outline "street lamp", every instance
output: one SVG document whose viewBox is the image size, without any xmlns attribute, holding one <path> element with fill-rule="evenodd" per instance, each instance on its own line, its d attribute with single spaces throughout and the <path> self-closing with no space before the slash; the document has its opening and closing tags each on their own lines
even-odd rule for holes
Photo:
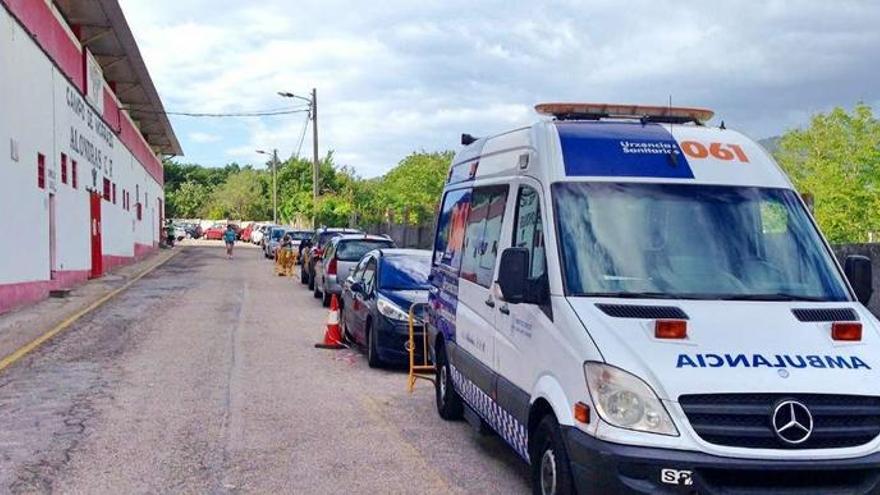
<svg viewBox="0 0 880 495">
<path fill-rule="evenodd" d="M 308 102 L 310 106 L 309 115 L 312 122 L 313 132 L 313 201 L 314 205 L 313 212 L 313 226 L 317 228 L 317 206 L 319 194 L 319 169 L 318 146 L 317 102 L 317 98 L 316 89 L 312 88 L 311 99 L 288 92 L 278 92 L 278 95 L 285 98 L 299 99 Z"/>
<path fill-rule="evenodd" d="M 272 157 L 272 175 L 273 189 L 272 193 L 273 205 L 273 224 L 278 224 L 277 215 L 277 185 L 276 172 L 278 160 L 277 155 L 277 149 L 273 149 L 272 153 L 262 150 L 256 150 L 257 153 L 265 155 L 268 155 Z"/>
</svg>

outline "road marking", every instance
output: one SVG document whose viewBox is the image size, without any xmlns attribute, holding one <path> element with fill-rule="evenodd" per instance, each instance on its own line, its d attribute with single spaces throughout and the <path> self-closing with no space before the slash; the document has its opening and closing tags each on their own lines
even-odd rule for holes
<svg viewBox="0 0 880 495">
<path fill-rule="evenodd" d="M 420 465 L 416 468 L 430 474 L 432 479 L 430 480 L 437 490 L 438 493 L 458 493 L 458 491 L 449 485 L 446 481 L 428 460 L 423 456 L 421 452 L 404 437 L 400 431 L 381 414 L 380 405 L 374 400 L 367 396 L 362 396 L 362 402 L 364 407 L 370 416 L 380 424 L 397 442 L 405 450 L 404 454 Z"/>
<path fill-rule="evenodd" d="M 1 372 L 44 343 L 66 329 L 82 317 L 99 307 L 120 293 L 127 289 L 136 282 L 177 255 L 181 250 L 175 250 L 171 255 L 166 258 L 143 270 L 133 278 L 120 287 L 103 296 L 85 308 L 75 313 L 48 331 L 22 347 L 0 360 L 0 372 Z"/>
</svg>

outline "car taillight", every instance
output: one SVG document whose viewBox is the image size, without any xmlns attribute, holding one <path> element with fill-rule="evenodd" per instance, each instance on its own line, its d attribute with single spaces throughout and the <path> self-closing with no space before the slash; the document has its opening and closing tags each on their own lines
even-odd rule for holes
<svg viewBox="0 0 880 495">
<path fill-rule="evenodd" d="M 336 275 L 337 273 L 337 258 L 333 257 L 329 262 L 327 270 L 328 275 Z"/>
</svg>

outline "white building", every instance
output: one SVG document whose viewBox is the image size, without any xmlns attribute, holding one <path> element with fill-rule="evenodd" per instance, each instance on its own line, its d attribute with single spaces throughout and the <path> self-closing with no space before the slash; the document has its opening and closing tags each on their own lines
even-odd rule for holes
<svg viewBox="0 0 880 495">
<path fill-rule="evenodd" d="M 163 172 L 159 155 L 180 155 L 181 150 L 117 0 L 0 0 L 0 207 L 0 222 L 4 234 L 0 243 L 0 312 L 47 297 L 50 290 L 70 287 L 149 254 L 158 247 L 163 216 Z"/>
</svg>

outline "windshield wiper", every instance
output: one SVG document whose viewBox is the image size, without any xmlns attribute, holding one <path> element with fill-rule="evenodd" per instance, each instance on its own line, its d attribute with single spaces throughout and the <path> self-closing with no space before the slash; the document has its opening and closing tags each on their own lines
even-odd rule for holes
<svg viewBox="0 0 880 495">
<path fill-rule="evenodd" d="M 735 294 L 720 296 L 719 299 L 724 300 L 761 301 L 800 301 L 827 302 L 826 298 L 785 293 L 769 293 L 765 294 Z"/>
</svg>

